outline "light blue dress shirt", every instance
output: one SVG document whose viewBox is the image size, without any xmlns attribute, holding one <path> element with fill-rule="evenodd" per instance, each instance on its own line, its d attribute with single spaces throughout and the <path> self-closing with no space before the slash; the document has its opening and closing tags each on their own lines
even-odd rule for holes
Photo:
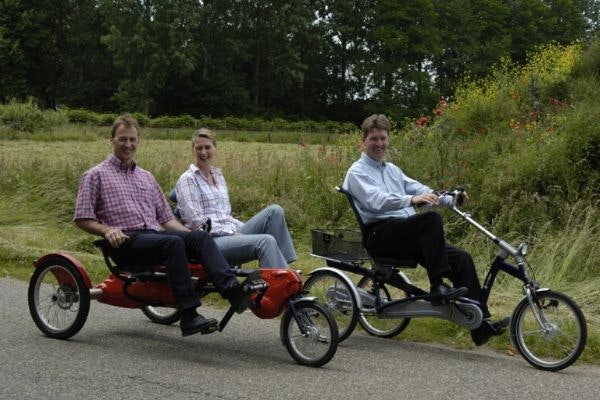
<svg viewBox="0 0 600 400">
<path fill-rule="evenodd" d="M 411 198 L 417 195 L 434 192 L 431 188 L 405 175 L 400 168 L 390 162 L 385 161 L 381 163 L 362 153 L 360 159 L 354 162 L 347 172 L 343 185 L 344 189 L 348 190 L 357 200 L 357 208 L 364 223 L 369 224 L 389 218 L 405 218 L 415 214 L 415 209 L 411 204 Z M 440 197 L 440 206 L 450 206 L 452 202 L 451 196 Z"/>
</svg>

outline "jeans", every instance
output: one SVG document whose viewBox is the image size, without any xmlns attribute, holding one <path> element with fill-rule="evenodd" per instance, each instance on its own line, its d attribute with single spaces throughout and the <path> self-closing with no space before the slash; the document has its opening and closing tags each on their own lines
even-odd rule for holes
<svg viewBox="0 0 600 400">
<path fill-rule="evenodd" d="M 227 261 L 232 265 L 237 265 L 258 259 L 261 268 L 287 268 L 288 264 L 296 260 L 296 255 L 291 237 L 286 223 L 283 209 L 277 205 L 271 205 L 261 211 L 244 224 L 238 234 L 227 236 L 219 236 L 214 238 L 219 249 Z"/>
</svg>

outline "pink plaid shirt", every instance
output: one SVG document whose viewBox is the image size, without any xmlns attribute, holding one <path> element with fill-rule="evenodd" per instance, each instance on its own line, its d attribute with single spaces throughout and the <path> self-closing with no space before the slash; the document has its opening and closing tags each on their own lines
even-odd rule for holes
<svg viewBox="0 0 600 400">
<path fill-rule="evenodd" d="M 176 191 L 178 206 L 186 226 L 193 230 L 200 230 L 207 219 L 211 217 L 211 235 L 216 236 L 232 235 L 237 232 L 243 223 L 232 216 L 227 186 L 223 175 L 220 169 L 213 167 L 211 173 L 216 184 L 215 186 L 211 185 L 195 164 L 191 164 L 188 170 L 183 173 L 177 182 Z"/>
<path fill-rule="evenodd" d="M 158 183 L 151 173 L 133 164 L 129 169 L 123 168 L 120 160 L 111 154 L 106 160 L 90 169 L 83 174 L 80 180 L 74 216 L 74 220 L 93 219 L 103 224 L 123 230 L 162 230 L 161 225 L 174 218 L 172 211 Z"/>
</svg>

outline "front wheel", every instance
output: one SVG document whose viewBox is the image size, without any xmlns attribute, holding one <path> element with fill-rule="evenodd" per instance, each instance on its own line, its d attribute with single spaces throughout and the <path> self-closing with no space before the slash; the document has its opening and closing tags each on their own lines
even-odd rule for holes
<svg viewBox="0 0 600 400">
<path fill-rule="evenodd" d="M 168 307 L 161 307 L 146 305 L 142 307 L 142 311 L 145 316 L 153 322 L 164 325 L 170 325 L 180 320 L 181 316 L 181 311 L 176 308 Z"/>
<path fill-rule="evenodd" d="M 282 340 L 292 358 L 301 365 L 313 367 L 319 367 L 330 361 L 336 353 L 338 344 L 338 332 L 336 323 L 326 307 L 314 301 L 305 301 L 297 303 L 293 307 L 288 307 L 282 318 L 281 325 L 281 334 Z"/>
<path fill-rule="evenodd" d="M 369 301 L 363 300 L 363 308 L 359 316 L 359 323 L 366 332 L 374 336 L 385 338 L 392 338 L 402 332 L 409 324 L 411 318 L 382 318 L 376 307 L 376 298 L 379 297 L 382 305 L 390 301 L 402 299 L 408 297 L 408 294 L 403 290 L 395 286 L 391 283 L 378 282 L 377 289 L 372 278 L 368 276 L 364 276 L 358 283 L 358 287 Z"/>
<path fill-rule="evenodd" d="M 566 368 L 577 360 L 585 347 L 587 336 L 587 331 L 585 319 L 578 305 L 571 299 L 562 293 L 549 291 L 539 291 L 533 295 L 533 306 L 526 296 L 517 306 L 513 314 L 510 327 L 511 339 L 527 362 L 540 370 L 556 371 Z"/>
<path fill-rule="evenodd" d="M 55 257 L 43 261 L 35 270 L 30 280 L 28 290 L 28 302 L 30 313 L 37 327 L 48 337 L 59 339 L 66 339 L 76 334 L 84 325 L 88 317 L 90 305 L 90 293 L 84 282 L 80 273 L 74 265 L 66 259 Z"/>
<path fill-rule="evenodd" d="M 358 307 L 356 297 L 348 283 L 333 272 L 324 270 L 326 271 L 318 271 L 311 275 L 304 283 L 304 288 L 310 296 L 316 296 L 320 302 L 328 308 L 335 320 L 337 324 L 340 342 L 349 337 L 355 328 L 358 321 Z"/>
</svg>

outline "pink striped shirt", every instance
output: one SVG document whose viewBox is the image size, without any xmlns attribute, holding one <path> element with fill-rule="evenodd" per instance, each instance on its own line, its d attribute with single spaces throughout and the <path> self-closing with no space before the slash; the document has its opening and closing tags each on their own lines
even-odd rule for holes
<svg viewBox="0 0 600 400">
<path fill-rule="evenodd" d="M 82 176 L 80 180 L 74 216 L 74 220 L 93 219 L 103 224 L 123 230 L 144 230 L 148 229 L 161 230 L 161 225 L 174 218 L 172 211 L 157 181 L 151 173 L 133 164 L 129 169 L 123 168 L 120 160 L 111 154 L 106 160 L 86 171 Z"/>
<path fill-rule="evenodd" d="M 211 173 L 215 183 L 213 187 L 195 164 L 191 164 L 188 170 L 183 173 L 177 182 L 176 191 L 178 206 L 186 226 L 193 230 L 200 230 L 207 219 L 211 218 L 211 235 L 216 236 L 231 235 L 237 232 L 243 223 L 232 216 L 227 186 L 223 175 L 220 169 L 213 167 Z"/>
</svg>

